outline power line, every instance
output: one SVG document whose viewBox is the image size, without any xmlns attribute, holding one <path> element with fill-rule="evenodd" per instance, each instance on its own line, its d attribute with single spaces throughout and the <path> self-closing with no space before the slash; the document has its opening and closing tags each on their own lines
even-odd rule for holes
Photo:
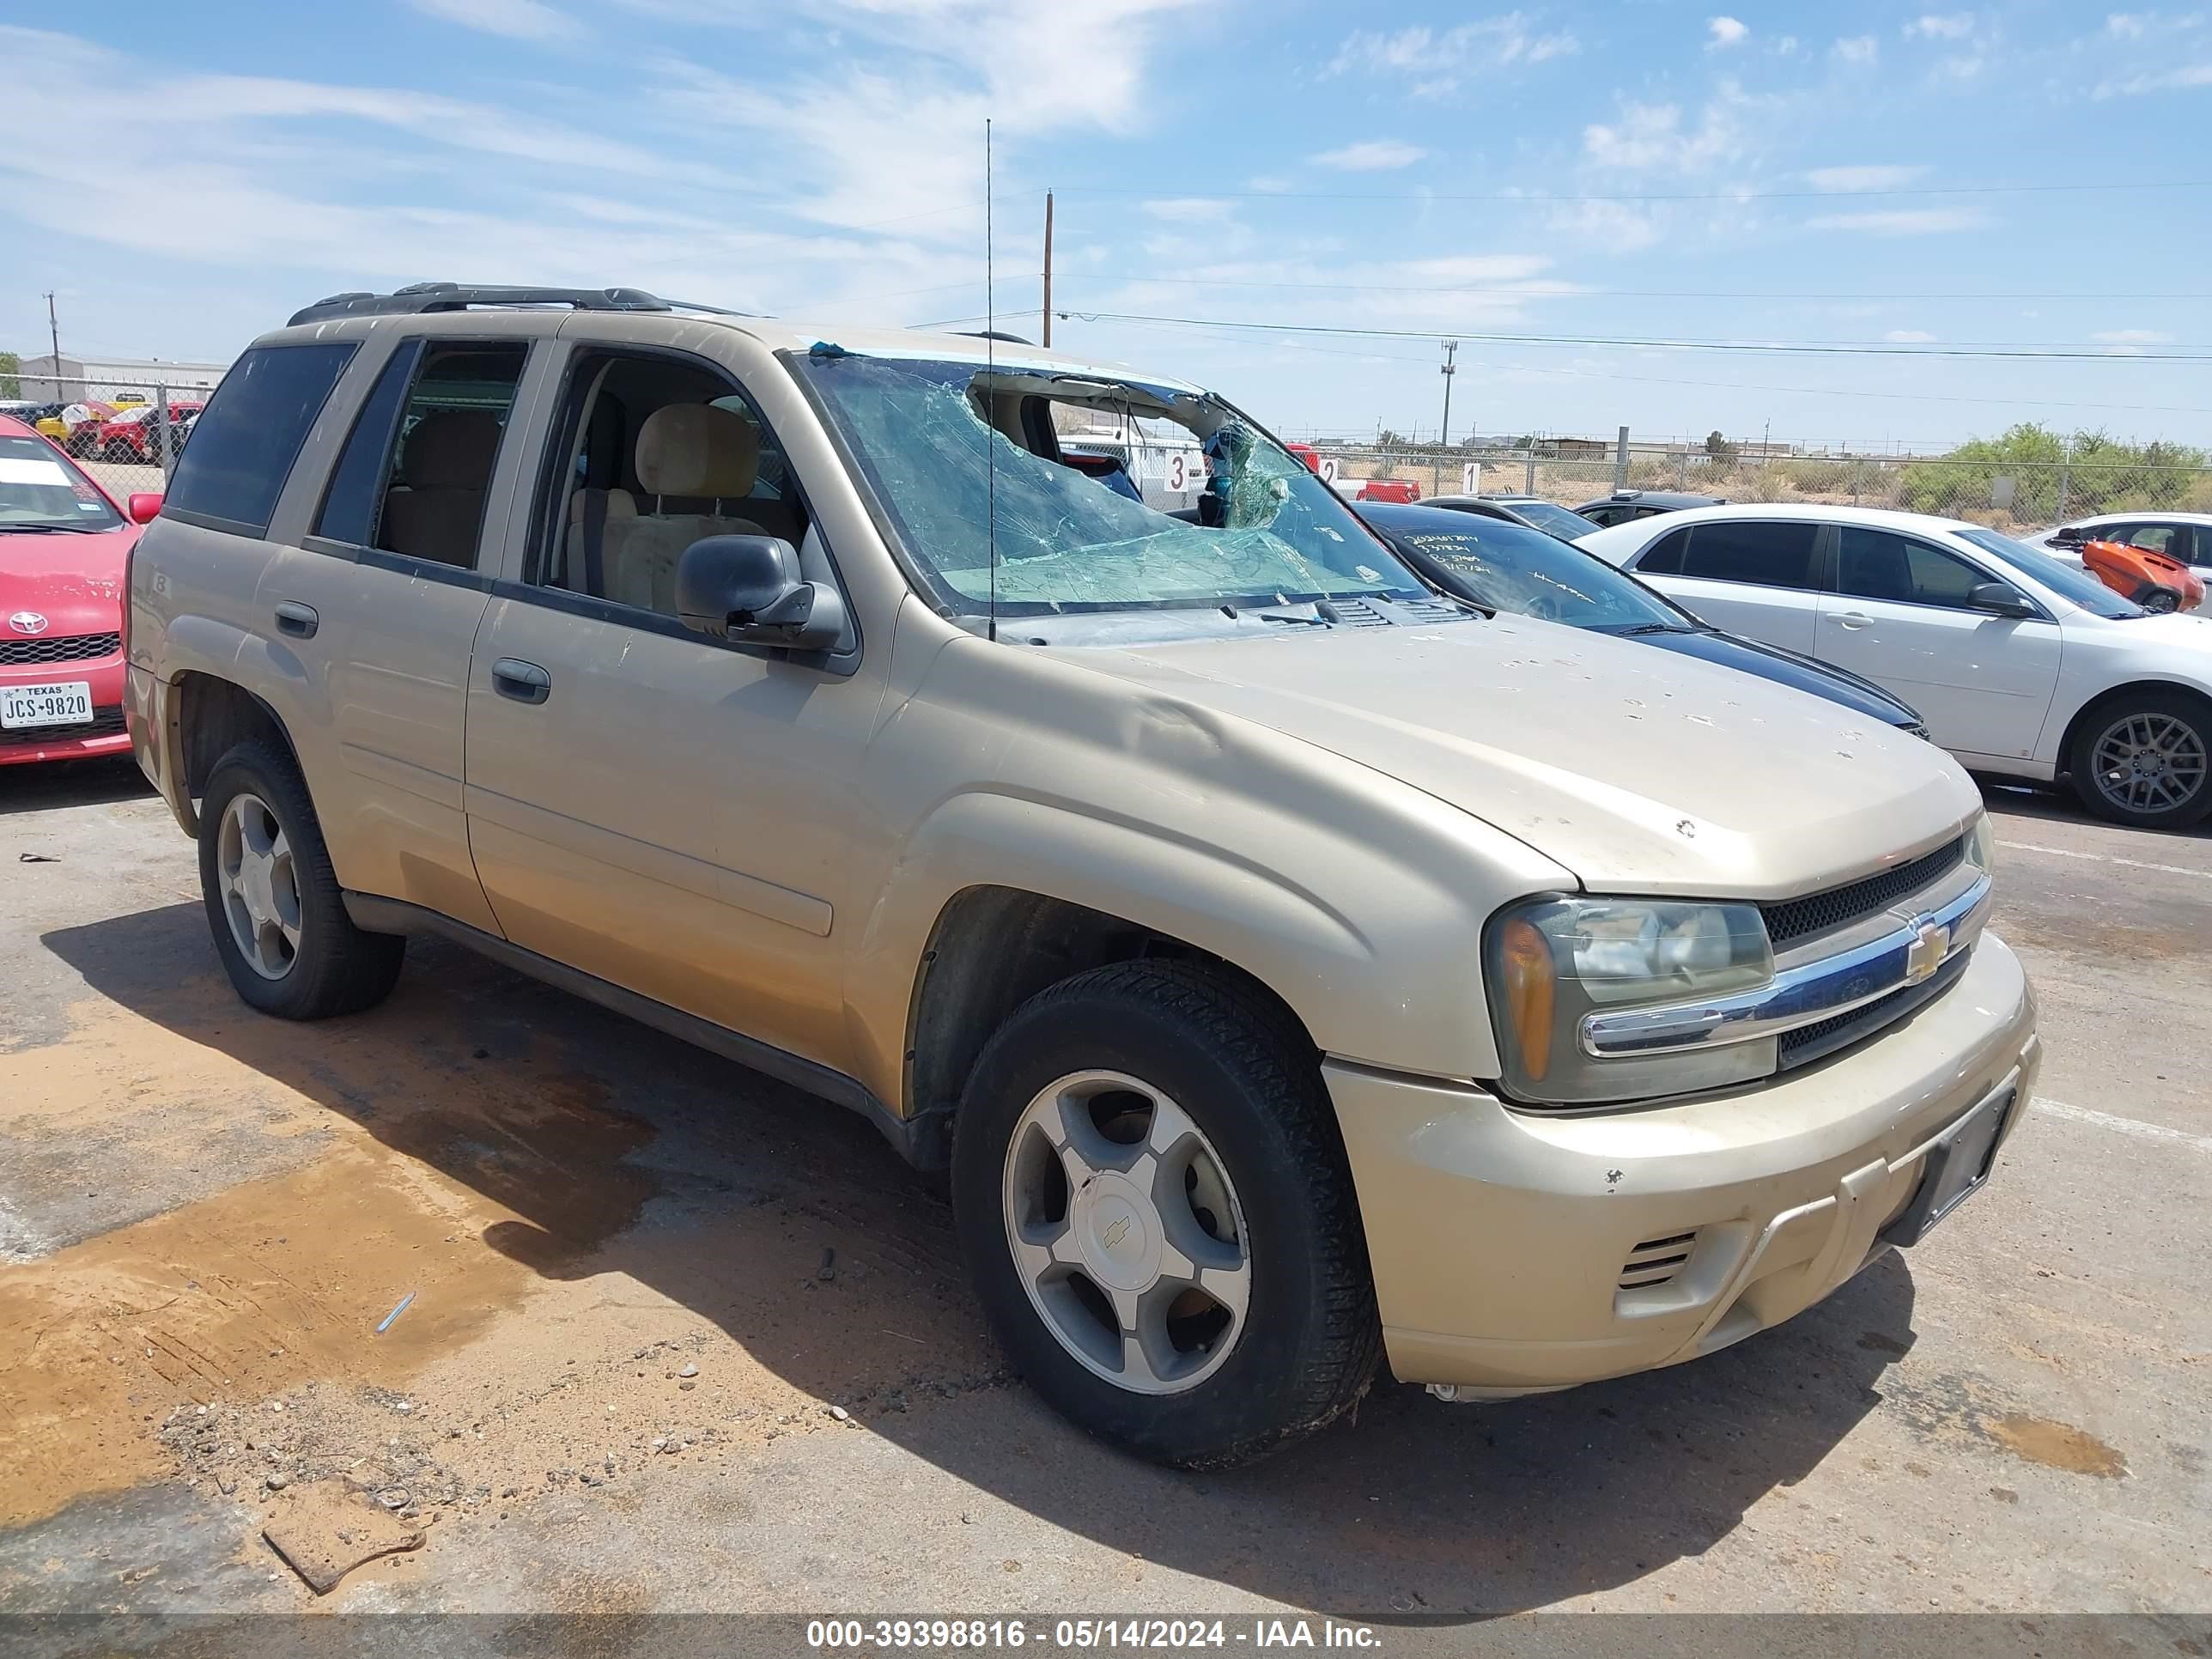
<svg viewBox="0 0 2212 1659">
<path fill-rule="evenodd" d="M 1516 203 L 1542 205 L 1559 204 L 1786 200 L 1836 201 L 1875 198 L 1905 198 L 1963 195 L 2019 195 L 2097 192 L 2212 190 L 2212 180 L 2167 180 L 2160 181 L 1943 185 L 1844 190 L 1806 190 L 1575 193 L 1543 193 L 1517 190 L 1487 192 L 1443 192 L 1420 189 L 1398 191 L 1370 191 L 1212 190 L 1188 192 L 1195 199 L 1411 201 Z M 1158 198 L 1169 194 L 1156 187 L 1076 185 L 1057 186 L 1062 191 Z"/>
<path fill-rule="evenodd" d="M 1904 392 L 1708 380 L 1632 374 L 1612 370 L 1576 369 L 1559 366 L 1468 359 L 1462 364 L 1502 374 L 1524 374 L 1624 381 L 1672 386 L 1926 403 L 1942 403 L 2019 408 L 2024 400 L 2019 398 L 1983 398 L 1913 392 Z M 2029 400 L 2038 406 L 2118 413 L 2170 413 L 2212 416 L 2212 407 L 2137 404 L 2038 398 Z M 1336 350 L 1298 342 L 1284 342 L 1279 349 L 1365 361 L 1426 364 L 1427 357 L 1397 353 Z"/>
<path fill-rule="evenodd" d="M 1793 356 L 1879 356 L 2116 362 L 2209 362 L 2212 355 L 2192 347 L 2176 351 L 2147 352 L 2133 349 L 2020 346 L 2008 344 L 1986 346 L 1835 342 L 1766 342 L 1520 333 L 1448 328 L 1456 337 L 1493 343 L 1534 346 L 1660 349 Z M 1253 322 L 1139 313 L 1062 310 L 1059 315 L 1084 320 L 1168 325 L 1207 329 L 1395 339 L 1434 337 L 1439 329 L 1396 329 L 1310 324 Z"/>
<path fill-rule="evenodd" d="M 2212 299 L 2212 292 L 2030 291 L 1973 293 L 1959 291 L 1897 292 L 1835 292 L 1798 290 L 1644 290 L 1577 286 L 1546 287 L 1540 277 L 1518 285 L 1425 285 L 1311 282 L 1091 273 L 1061 276 L 1062 284 L 1070 282 L 1350 292 L 1454 295 L 1467 295 L 1542 300 L 1639 298 L 1677 300 L 1937 301 L 1984 301 L 2090 300 L 2203 301 Z"/>
</svg>

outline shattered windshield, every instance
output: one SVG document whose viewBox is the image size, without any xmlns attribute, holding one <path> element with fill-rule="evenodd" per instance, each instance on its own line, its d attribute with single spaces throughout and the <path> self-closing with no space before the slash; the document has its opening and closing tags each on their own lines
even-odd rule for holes
<svg viewBox="0 0 2212 1659">
<path fill-rule="evenodd" d="M 1231 604 L 1269 605 L 1352 595 L 1425 596 L 1421 581 L 1361 527 L 1322 481 L 1223 404 L 1200 395 L 1040 368 L 857 356 L 817 349 L 800 370 L 817 386 L 911 555 L 955 609 L 980 612 L 994 599 L 1002 615 Z M 1048 459 L 1030 446 L 1054 446 L 1051 410 L 1067 404 L 1131 417 L 1165 416 L 1198 439 L 1206 473 L 1194 506 L 1172 512 L 1140 498 L 1143 491 L 1096 456 L 1082 465 Z"/>
</svg>

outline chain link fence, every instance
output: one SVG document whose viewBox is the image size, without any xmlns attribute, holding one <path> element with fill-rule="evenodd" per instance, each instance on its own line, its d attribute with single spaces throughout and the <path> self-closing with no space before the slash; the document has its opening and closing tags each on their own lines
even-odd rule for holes
<svg viewBox="0 0 2212 1659">
<path fill-rule="evenodd" d="M 133 493 L 162 491 L 209 393 L 204 388 L 153 383 L 119 389 L 112 381 L 23 374 L 13 394 L 0 399 L 0 411 L 26 422 L 61 446 L 121 504 Z"/>
<path fill-rule="evenodd" d="M 1323 471 L 1348 497 L 1369 483 L 1410 483 L 1422 498 L 1466 493 L 1536 495 L 1571 508 L 1620 489 L 1684 491 L 1714 495 L 1735 502 L 1799 502 L 1887 508 L 1965 520 L 2009 532 L 2048 527 L 2070 518 L 2137 510 L 2212 513 L 2212 467 L 2185 463 L 2032 462 L 1884 454 L 1770 453 L 1754 457 L 1713 456 L 1694 443 L 1632 442 L 1626 455 L 1553 455 L 1539 450 L 1398 448 L 1369 445 L 1316 446 Z"/>
</svg>

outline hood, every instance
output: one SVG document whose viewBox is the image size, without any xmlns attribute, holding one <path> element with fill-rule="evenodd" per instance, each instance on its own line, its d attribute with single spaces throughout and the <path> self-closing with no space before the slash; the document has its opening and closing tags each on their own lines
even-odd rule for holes
<svg viewBox="0 0 2212 1659">
<path fill-rule="evenodd" d="M 46 618 L 37 636 L 52 638 L 119 630 L 120 623 L 125 559 L 138 532 L 138 526 L 126 526 L 96 532 L 27 533 L 0 529 L 0 641 L 26 637 L 21 630 L 9 627 L 8 618 L 27 611 Z"/>
<path fill-rule="evenodd" d="M 1637 641 L 1759 677 L 1831 701 L 1856 714 L 1876 719 L 1893 726 L 1911 728 L 1923 724 L 1917 712 L 1876 685 L 1856 675 L 1786 650 L 1720 631 L 1637 635 Z"/>
<path fill-rule="evenodd" d="M 1646 644 L 1503 615 L 1436 628 L 1289 629 L 1283 635 L 1053 652 L 1065 659 L 1309 742 L 1441 799 L 1525 842 L 1574 873 L 1590 891 L 1767 898 L 1789 897 L 1866 874 L 1930 848 L 1981 811 L 1979 793 L 1956 764 L 1932 745 L 1826 700 Z"/>
</svg>

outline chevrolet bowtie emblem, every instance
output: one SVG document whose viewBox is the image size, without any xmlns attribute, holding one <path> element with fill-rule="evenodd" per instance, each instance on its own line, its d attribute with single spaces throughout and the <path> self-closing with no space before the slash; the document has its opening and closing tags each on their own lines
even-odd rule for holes
<svg viewBox="0 0 2212 1659">
<path fill-rule="evenodd" d="M 1908 985 L 1917 985 L 1929 979 L 1942 964 L 1948 954 L 1951 939 L 1950 928 L 1931 921 L 1924 921 L 1917 927 L 1915 937 L 1907 950 L 1905 981 Z"/>
</svg>

